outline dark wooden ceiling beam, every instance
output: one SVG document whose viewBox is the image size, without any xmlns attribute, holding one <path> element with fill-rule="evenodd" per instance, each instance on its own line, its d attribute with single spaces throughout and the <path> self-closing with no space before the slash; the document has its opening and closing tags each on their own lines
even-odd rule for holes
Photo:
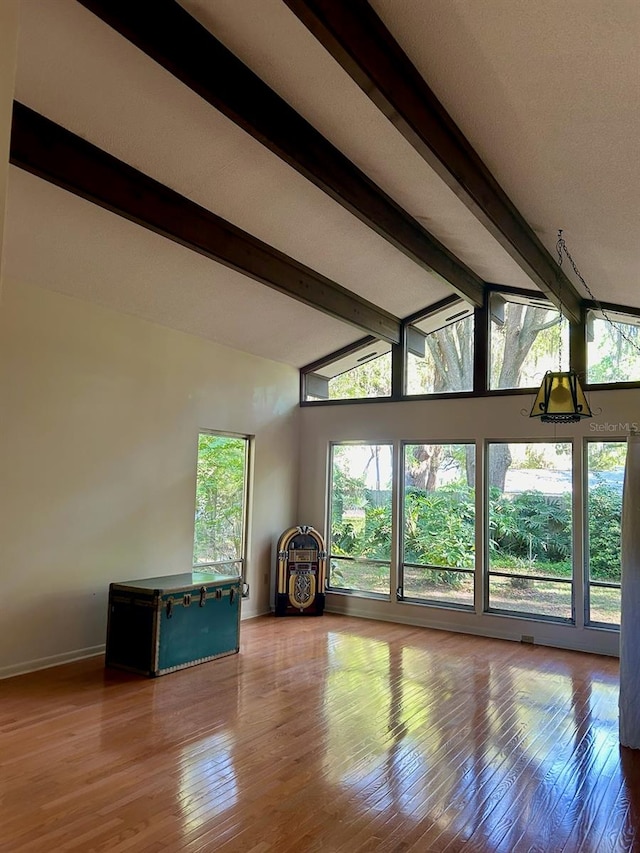
<svg viewBox="0 0 640 853">
<path fill-rule="evenodd" d="M 474 305 L 483 304 L 483 280 L 461 261 L 370 179 L 177 3 L 173 0 L 156 0 L 151 4 L 119 0 L 77 0 L 84 6 L 125 37 L 226 116 L 329 195 L 424 269 L 444 280 Z"/>
<path fill-rule="evenodd" d="M 254 237 L 21 104 L 14 103 L 9 162 L 23 169 L 194 251 L 223 264 L 331 316 L 391 343 L 400 343 L 401 325 L 399 319 Z"/>
<path fill-rule="evenodd" d="M 580 318 L 581 296 L 546 249 L 439 101 L 367 1 L 360 0 L 338 3 L 333 0 L 283 0 L 286 4 L 319 40 L 412 145 L 467 205 L 540 289 L 574 321 Z"/>
</svg>

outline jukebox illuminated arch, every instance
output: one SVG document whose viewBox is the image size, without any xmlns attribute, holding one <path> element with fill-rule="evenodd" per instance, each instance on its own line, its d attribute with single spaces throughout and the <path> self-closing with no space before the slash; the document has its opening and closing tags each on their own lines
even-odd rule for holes
<svg viewBox="0 0 640 853">
<path fill-rule="evenodd" d="M 326 573 L 326 551 L 323 537 L 311 526 L 303 525 L 288 529 L 279 538 L 277 550 L 277 581 L 275 611 L 276 615 L 321 615 L 324 609 L 325 598 L 324 593 Z"/>
</svg>

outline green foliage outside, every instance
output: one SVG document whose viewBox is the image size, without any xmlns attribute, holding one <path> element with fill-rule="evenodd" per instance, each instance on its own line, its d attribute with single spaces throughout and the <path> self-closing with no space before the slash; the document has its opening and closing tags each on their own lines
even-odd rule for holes
<svg viewBox="0 0 640 853">
<path fill-rule="evenodd" d="M 247 440 L 240 438 L 202 433 L 199 436 L 197 474 L 194 545 L 194 564 L 225 560 L 234 561 L 242 557 Z"/>
<path fill-rule="evenodd" d="M 594 338 L 588 345 L 588 382 L 593 383 L 601 383 L 639 380 L 640 376 L 640 329 L 635 325 L 619 322 L 610 323 L 602 319 L 595 319 L 593 324 Z"/>
<path fill-rule="evenodd" d="M 589 505 L 589 537 L 590 575 L 591 579 L 615 582 L 620 582 L 621 576 L 620 548 L 621 542 L 621 528 L 622 496 L 621 492 L 604 483 L 600 483 L 590 490 L 588 499 Z"/>
<path fill-rule="evenodd" d="M 551 498 L 538 491 L 529 491 L 509 497 L 492 488 L 489 505 L 489 546 L 492 568 L 553 577 L 572 577 L 571 552 L 572 524 L 570 493 Z M 475 549 L 475 510 L 473 490 L 461 481 L 430 492 L 409 488 L 405 496 L 404 562 L 439 568 L 438 582 L 455 586 L 462 577 L 451 569 L 473 568 Z M 358 491 L 354 478 L 350 478 L 349 485 L 352 494 L 358 494 L 361 516 L 342 518 L 339 499 L 333 501 L 332 554 L 368 559 L 388 559 L 391 552 L 391 507 L 389 502 L 382 506 L 375 506 L 376 494 L 363 487 Z M 620 538 L 621 496 L 619 489 L 602 482 L 590 491 L 589 500 L 590 569 L 592 580 L 620 581 Z M 433 572 L 425 570 L 425 576 L 433 579 Z"/>
<path fill-rule="evenodd" d="M 334 378 L 329 381 L 329 399 L 357 399 L 390 396 L 391 392 L 391 353 L 388 352 Z"/>
<path fill-rule="evenodd" d="M 414 489 L 408 489 L 405 498 L 404 561 L 410 563 L 442 567 L 437 573 L 429 572 L 428 577 L 455 587 L 461 583 L 461 577 L 456 571 L 446 571 L 447 568 L 473 568 L 475 556 L 475 510 L 473 489 L 461 483 L 455 485 L 445 486 L 431 492 Z"/>
<path fill-rule="evenodd" d="M 549 497 L 538 491 L 527 491 L 508 498 L 500 494 L 498 489 L 492 488 L 490 496 L 489 526 L 490 536 L 489 544 L 492 566 L 519 567 L 532 571 L 536 563 L 547 568 L 553 567 L 554 573 L 571 576 L 571 540 L 572 534 L 571 511 L 571 494 L 567 493 L 556 497 Z"/>
</svg>

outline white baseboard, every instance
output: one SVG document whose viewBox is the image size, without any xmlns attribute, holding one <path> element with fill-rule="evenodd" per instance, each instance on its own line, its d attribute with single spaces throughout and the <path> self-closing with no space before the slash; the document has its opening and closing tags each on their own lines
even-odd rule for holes
<svg viewBox="0 0 640 853">
<path fill-rule="evenodd" d="M 49 668 L 63 664 L 104 654 L 105 650 L 105 644 L 95 646 L 86 648 L 19 663 L 3 667 L 0 667 L 0 679 L 4 679 L 32 672 Z"/>
<path fill-rule="evenodd" d="M 349 615 L 354 617 L 430 628 L 518 642 L 520 638 L 517 633 L 521 629 L 512 624 L 505 630 L 475 625 L 460 626 L 433 618 L 425 619 L 418 619 L 413 615 L 388 615 L 378 612 L 373 613 L 366 607 L 353 606 L 354 601 L 350 601 L 351 606 L 348 614 L 338 607 L 327 607 L 325 612 L 339 615 Z M 105 644 L 94 646 L 2 667 L 0 667 L 0 680 L 104 654 Z M 611 647 L 617 643 L 617 637 L 607 637 L 608 645 L 598 641 L 595 636 L 589 638 L 581 637 L 572 637 L 570 641 L 557 637 L 547 637 L 543 634 L 535 639 L 536 644 L 578 651 L 617 656 L 617 646 Z M 242 614 L 242 622 L 275 612 L 272 607 L 262 611 Z"/>
<path fill-rule="evenodd" d="M 9 665 L 0 668 L 0 680 L 41 670 L 103 654 L 105 653 L 105 644 L 86 648 Z M 243 614 L 241 621 L 252 619 L 269 613 L 268 609 L 264 611 Z"/>
<path fill-rule="evenodd" d="M 373 611 L 367 606 L 365 598 L 358 601 L 355 597 L 348 600 L 349 606 L 348 612 L 337 603 L 332 603 L 325 608 L 325 612 L 340 615 L 348 615 L 353 617 L 433 629 L 516 642 L 521 642 L 521 631 L 526 630 L 531 631 L 531 626 L 518 624 L 517 620 L 509 617 L 498 617 L 505 620 L 504 625 L 493 623 L 489 625 L 469 622 L 463 625 L 444 619 L 440 619 L 432 613 L 418 614 L 413 612 L 388 614 L 378 610 Z M 593 629 L 578 631 L 567 626 L 572 632 L 571 636 L 549 635 L 547 623 L 535 622 L 535 645 L 608 656 L 618 657 L 619 636 L 612 632 Z"/>
</svg>

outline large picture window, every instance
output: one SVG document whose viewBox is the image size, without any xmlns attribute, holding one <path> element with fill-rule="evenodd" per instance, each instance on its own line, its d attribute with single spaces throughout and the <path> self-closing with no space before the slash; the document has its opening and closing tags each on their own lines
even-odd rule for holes
<svg viewBox="0 0 640 853">
<path fill-rule="evenodd" d="M 587 484 L 586 493 L 587 541 L 586 545 L 587 583 L 586 623 L 618 627 L 620 622 L 621 537 L 622 496 L 627 445 L 625 441 L 600 442 L 590 440 L 587 444 Z"/>
<path fill-rule="evenodd" d="M 403 510 L 403 557 L 400 589 L 402 598 L 456 606 L 473 607 L 474 598 L 475 528 L 475 446 L 471 444 L 405 444 L 403 453 L 404 481 Z"/>
<path fill-rule="evenodd" d="M 244 576 L 250 437 L 202 432 L 198 435 L 198 448 L 194 540 L 194 567 L 208 566 L 218 571 Z"/>
<path fill-rule="evenodd" d="M 389 595 L 392 528 L 392 500 L 393 460 L 391 444 L 337 444 L 332 446 L 331 464 L 329 568 L 328 584 L 330 588 L 377 594 Z"/>
<path fill-rule="evenodd" d="M 572 545 L 572 443 L 567 441 L 526 443 L 492 443 L 488 444 L 487 467 L 489 485 L 488 552 L 488 610 L 571 621 L 573 618 Z"/>
</svg>

